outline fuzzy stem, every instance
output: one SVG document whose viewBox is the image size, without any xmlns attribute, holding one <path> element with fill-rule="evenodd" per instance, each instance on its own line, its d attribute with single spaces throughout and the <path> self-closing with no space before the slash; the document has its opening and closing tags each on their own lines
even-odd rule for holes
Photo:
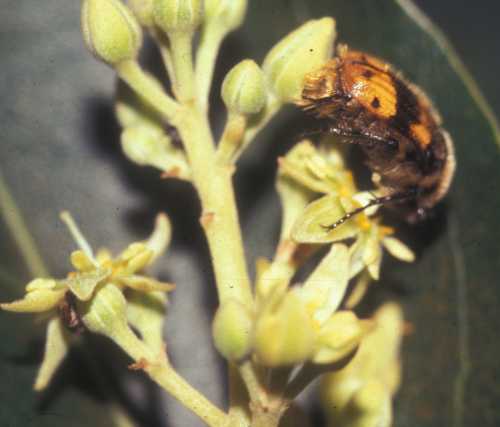
<svg viewBox="0 0 500 427">
<path fill-rule="evenodd" d="M 235 298 L 247 307 L 251 306 L 253 300 L 251 292 L 249 276 L 247 270 L 239 221 L 232 183 L 233 167 L 216 163 L 216 155 L 212 137 L 207 117 L 194 106 L 187 106 L 179 118 L 177 126 L 183 142 L 192 171 L 193 182 L 198 192 L 202 206 L 202 215 L 200 221 L 204 229 L 209 246 L 215 273 L 220 303 L 230 298 Z"/>
<path fill-rule="evenodd" d="M 170 82 L 173 88 L 175 85 L 175 73 L 172 59 L 172 55 L 169 48 L 169 41 L 165 34 L 160 31 L 155 27 L 149 29 L 151 35 L 155 41 L 158 47 L 163 63 L 168 75 Z"/>
<path fill-rule="evenodd" d="M 234 162 L 239 157 L 246 148 L 253 140 L 256 136 L 269 122 L 280 109 L 282 106 L 281 102 L 278 99 L 270 97 L 264 110 L 256 117 L 253 120 L 248 122 L 246 131 L 239 149 L 235 152 L 234 157 Z"/>
<path fill-rule="evenodd" d="M 165 390 L 187 408 L 197 415 L 208 425 L 214 427 L 220 427 L 227 426 L 229 422 L 229 418 L 227 414 L 214 405 L 177 373 L 168 360 L 166 354 L 154 355 L 151 349 L 146 346 L 128 327 L 108 331 L 107 335 L 117 343 L 135 362 L 135 369 L 142 369 L 157 383 Z"/>
<path fill-rule="evenodd" d="M 177 100 L 184 103 L 193 101 L 195 93 L 195 81 L 192 56 L 192 40 L 193 34 L 188 32 L 174 32 L 169 34 L 171 58 L 173 67 L 174 82 L 173 90 Z"/>
<path fill-rule="evenodd" d="M 245 133 L 247 121 L 245 115 L 229 112 L 223 133 L 217 148 L 217 159 L 219 163 L 228 165 L 234 163 L 234 157 L 241 147 Z"/>
<path fill-rule="evenodd" d="M 161 113 L 171 122 L 174 122 L 179 108 L 179 106 L 170 96 L 165 93 L 157 80 L 149 74 L 141 69 L 140 65 L 135 61 L 124 61 L 115 67 L 119 77 L 123 80 L 142 98 Z"/>
<path fill-rule="evenodd" d="M 145 372 L 157 383 L 181 403 L 201 418 L 207 425 L 215 427 L 223 427 L 229 424 L 229 419 L 228 415 L 214 405 L 209 401 L 174 370 L 168 362 L 157 366 L 146 367 Z"/>
<path fill-rule="evenodd" d="M 221 31 L 220 26 L 208 24 L 203 28 L 199 46 L 196 55 L 196 68 L 197 90 L 197 100 L 200 110 L 204 112 L 208 111 L 208 101 L 216 60 L 220 45 L 225 35 L 225 31 Z"/>
</svg>

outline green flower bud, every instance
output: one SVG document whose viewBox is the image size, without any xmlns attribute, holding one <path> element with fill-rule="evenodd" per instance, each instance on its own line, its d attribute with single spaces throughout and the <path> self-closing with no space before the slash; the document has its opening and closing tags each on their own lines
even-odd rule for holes
<svg viewBox="0 0 500 427">
<path fill-rule="evenodd" d="M 154 0 L 153 9 L 154 19 L 157 25 L 166 33 L 175 32 L 184 32 L 188 33 L 192 32 L 198 27 L 201 22 L 203 14 L 203 4 L 202 0 Z"/>
<path fill-rule="evenodd" d="M 136 19 L 130 10 L 118 0 L 85 0 L 82 7 L 81 19 L 81 23 L 84 40 L 89 50 L 99 59 L 111 65 L 115 65 L 126 60 L 130 60 L 136 58 L 139 49 L 142 43 L 142 31 Z"/>
<path fill-rule="evenodd" d="M 251 313 L 240 302 L 233 299 L 229 299 L 222 304 L 218 309 L 215 316 L 212 327 L 212 332 L 215 345 L 218 351 L 228 360 L 238 360 L 244 357 L 250 350 L 252 343 L 252 333 L 253 321 Z"/>
<path fill-rule="evenodd" d="M 225 26 L 228 32 L 240 26 L 243 20 L 247 7 L 247 0 L 205 0 L 205 20 L 208 22 L 217 20 L 219 25 Z"/>
<path fill-rule="evenodd" d="M 155 167 L 175 177 L 182 179 L 188 179 L 190 175 L 189 167 L 182 151 L 172 145 L 169 138 L 160 130 L 146 125 L 138 125 L 126 129 L 122 132 L 121 141 L 123 151 L 128 158 L 139 165 Z"/>
<path fill-rule="evenodd" d="M 232 68 L 226 76 L 222 85 L 221 94 L 228 111 L 241 114 L 255 114 L 261 111 L 266 102 L 266 88 L 263 73 L 257 64 L 252 60 L 247 59 L 242 61 Z"/>
<path fill-rule="evenodd" d="M 264 60 L 262 67 L 267 78 L 277 97 L 284 102 L 293 102 L 301 98 L 304 79 L 306 75 L 322 66 L 331 56 L 332 48 L 335 37 L 335 21 L 329 17 L 309 21 L 288 35 L 272 48 Z"/>
<path fill-rule="evenodd" d="M 292 291 L 287 293 L 284 297 L 278 295 L 279 301 L 273 295 L 256 322 L 255 339 L 255 351 L 260 363 L 268 367 L 288 366 L 303 362 L 310 357 L 314 349 L 315 332 L 312 320 L 309 316 L 303 303 L 297 293 Z"/>
<path fill-rule="evenodd" d="M 140 23 L 142 25 L 145 27 L 154 27 L 153 8 L 153 4 L 154 0 L 128 0 L 127 2 L 130 8 L 133 12 Z"/>
</svg>

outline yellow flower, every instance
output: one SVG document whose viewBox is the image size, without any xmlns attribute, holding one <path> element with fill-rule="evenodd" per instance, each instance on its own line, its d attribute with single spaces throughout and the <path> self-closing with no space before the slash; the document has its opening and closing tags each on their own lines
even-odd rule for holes
<svg viewBox="0 0 500 427">
<path fill-rule="evenodd" d="M 379 207 L 373 206 L 358 214 L 333 229 L 328 228 L 349 212 L 366 205 L 370 200 L 379 195 L 377 190 L 369 192 L 358 192 L 350 171 L 345 168 L 340 152 L 330 144 L 323 143 L 318 149 L 308 141 L 304 141 L 291 150 L 280 162 L 280 173 L 295 181 L 297 185 L 317 194 L 323 194 L 323 196 L 311 202 L 296 220 L 292 230 L 292 236 L 295 241 L 301 243 L 330 243 L 355 238 L 355 243 L 350 247 L 351 259 L 350 278 L 367 268 L 373 279 L 378 280 L 383 247 L 400 260 L 410 262 L 415 259 L 411 250 L 398 240 L 390 236 L 394 230 L 380 225 L 378 218 L 372 218 Z"/>
<path fill-rule="evenodd" d="M 142 270 L 148 266 L 164 251 L 170 240 L 170 225 L 166 215 L 158 215 L 155 230 L 147 241 L 130 244 L 121 254 L 113 259 L 107 250 L 102 250 L 94 257 L 92 250 L 69 214 L 65 212 L 60 215 L 70 230 L 80 249 L 71 253 L 70 260 L 76 271 L 69 272 L 65 279 L 39 278 L 35 279 L 26 285 L 26 293 L 22 299 L 9 303 L 0 304 L 3 310 L 17 312 L 50 312 L 44 359 L 35 382 L 35 389 L 40 390 L 46 387 L 68 350 L 71 337 L 68 329 L 77 329 L 85 326 L 92 330 L 96 329 L 85 320 L 91 305 L 103 295 L 113 293 L 114 299 L 111 304 L 119 303 L 123 288 L 129 288 L 136 293 L 156 294 L 161 291 L 171 291 L 174 286 L 168 283 L 163 283 L 141 274 Z M 131 322 L 141 333 L 145 328 L 143 318 L 148 317 L 148 322 L 154 322 L 154 315 L 137 317 L 137 296 L 133 295 L 134 299 L 130 313 L 116 313 L 116 318 L 123 317 L 124 323 Z M 150 324 L 142 338 L 147 342 L 157 342 L 162 328 L 158 328 L 153 334 Z M 156 304 L 165 304 L 165 298 L 157 296 Z"/>
<path fill-rule="evenodd" d="M 279 366 L 288 366 L 309 361 L 316 364 L 328 365 L 339 361 L 353 353 L 370 327 L 370 323 L 359 319 L 352 311 L 337 311 L 344 299 L 349 278 L 349 250 L 344 244 L 334 244 L 329 252 L 302 285 L 289 290 L 282 284 L 270 289 L 268 295 L 259 305 L 255 325 L 255 350 L 257 358 L 263 365 L 274 367 Z"/>
</svg>

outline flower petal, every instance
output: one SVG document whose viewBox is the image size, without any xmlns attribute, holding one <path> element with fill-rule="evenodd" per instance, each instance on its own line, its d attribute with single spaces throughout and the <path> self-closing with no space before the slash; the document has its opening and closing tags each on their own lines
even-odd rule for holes
<svg viewBox="0 0 500 427">
<path fill-rule="evenodd" d="M 58 283 L 53 279 L 37 278 L 28 283 L 29 284 L 25 287 L 26 292 L 31 292 L 36 290 L 49 289 L 54 289 Z"/>
<path fill-rule="evenodd" d="M 47 334 L 44 357 L 43 361 L 38 372 L 36 380 L 33 388 L 38 391 L 43 390 L 48 384 L 67 353 L 69 348 L 69 337 L 65 330 L 61 320 L 59 317 L 54 317 L 48 322 Z"/>
<path fill-rule="evenodd" d="M 413 262 L 415 259 L 415 255 L 412 250 L 399 240 L 395 238 L 391 237 L 385 237 L 382 242 L 384 246 L 388 251 L 391 255 L 400 260 L 407 262 Z"/>
<path fill-rule="evenodd" d="M 255 326 L 255 353 L 260 363 L 268 367 L 288 366 L 303 362 L 309 357 L 314 349 L 315 332 L 312 321 L 296 291 L 286 292 L 284 297 L 276 300 L 271 296 L 269 302 L 258 316 Z"/>
<path fill-rule="evenodd" d="M 328 227 L 344 216 L 346 212 L 343 208 L 338 197 L 334 195 L 327 195 L 310 203 L 296 222 L 292 230 L 292 236 L 295 241 L 302 243 L 329 243 L 346 239 L 355 236 L 359 231 L 356 225 L 353 221 L 347 221 L 332 230 L 328 230 Z"/>
<path fill-rule="evenodd" d="M 157 281 L 157 280 L 145 276 L 137 275 L 131 275 L 118 278 L 119 282 L 137 291 L 144 292 L 151 292 L 155 291 L 168 292 L 175 290 L 175 284 Z"/>
<path fill-rule="evenodd" d="M 334 314 L 323 326 L 318 334 L 317 345 L 312 361 L 321 364 L 330 364 L 338 361 L 352 353 L 360 343 L 363 336 L 367 332 L 362 323 L 352 311 L 341 311 Z"/>
<path fill-rule="evenodd" d="M 82 301 L 88 301 L 92 296 L 97 285 L 110 276 L 112 270 L 105 268 L 99 268 L 94 270 L 82 273 L 77 273 L 71 276 L 70 278 L 60 281 L 60 284 L 66 285 L 77 298 Z"/>
<path fill-rule="evenodd" d="M 301 289 L 300 295 L 304 303 L 312 318 L 321 324 L 328 320 L 333 313 L 337 310 L 345 294 L 348 282 L 349 274 L 349 255 L 347 247 L 342 244 L 335 244 L 308 278 L 305 282 Z"/>
<path fill-rule="evenodd" d="M 58 304 L 63 298 L 67 290 L 65 289 L 56 290 L 48 289 L 39 289 L 26 293 L 24 298 L 10 303 L 4 303 L 0 304 L 0 308 L 7 311 L 18 312 L 32 312 L 36 313 L 50 310 L 58 305 Z"/>
<path fill-rule="evenodd" d="M 77 250 L 72 252 L 70 257 L 71 263 L 77 270 L 82 271 L 87 271 L 95 269 L 95 265 L 85 252 L 81 250 Z"/>
</svg>

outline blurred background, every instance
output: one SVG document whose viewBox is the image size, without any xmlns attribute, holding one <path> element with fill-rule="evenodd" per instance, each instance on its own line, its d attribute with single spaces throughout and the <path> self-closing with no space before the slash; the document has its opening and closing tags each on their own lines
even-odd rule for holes
<svg viewBox="0 0 500 427">
<path fill-rule="evenodd" d="M 124 158 L 119 145 L 120 131 L 113 115 L 114 75 L 109 68 L 99 63 L 84 49 L 79 29 L 79 3 L 60 0 L 1 0 L 0 75 L 0 170 L 19 205 L 53 275 L 62 277 L 69 267 L 67 255 L 75 246 L 57 216 L 62 209 L 71 210 L 93 247 L 105 245 L 117 252 L 130 242 L 147 237 L 157 211 L 167 211 L 174 224 L 174 244 L 156 274 L 177 284 L 165 330 L 174 364 L 189 381 L 219 404 L 225 401 L 225 391 L 217 385 L 225 370 L 212 345 L 209 326 L 216 304 L 206 247 L 197 224 L 197 199 L 187 184 L 159 181 L 156 171 L 137 167 Z M 229 68 L 246 55 L 260 61 L 274 42 L 307 19 L 328 15 L 336 16 L 340 40 L 387 58 L 428 91 L 436 101 L 458 146 L 459 173 L 449 201 L 438 209 L 434 221 L 414 229 L 401 226 L 402 239 L 417 250 L 419 261 L 410 267 L 387 263 L 381 283 L 365 308 L 368 312 L 383 299 L 399 299 L 416 331 L 404 343 L 404 383 L 396 401 L 396 427 L 500 425 L 497 332 L 500 327 L 496 306 L 500 301 L 497 270 L 500 264 L 498 215 L 500 174 L 498 148 L 477 109 L 439 50 L 414 28 L 391 0 L 250 0 L 248 19 L 243 28 L 225 41 L 217 70 L 216 88 Z M 127 372 L 128 361 L 112 344 L 93 336 L 89 358 L 80 351 L 72 352 L 50 390 L 37 397 L 30 389 L 43 351 L 43 323 L 34 327 L 31 316 L 0 313 L 0 424 L 8 426 L 98 426 L 111 425 L 99 402 L 114 400 L 126 406 L 139 426 L 199 426 L 199 422 L 137 373 Z M 272 190 L 276 156 L 284 153 L 304 130 L 296 112 L 289 109 L 267 130 L 243 160 L 235 180 L 250 262 L 258 255 L 271 256 L 279 222 L 279 203 Z M 442 28 L 496 113 L 500 117 L 500 2 L 492 0 L 417 0 L 417 4 Z M 0 250 L 2 270 L 1 301 L 16 299 L 29 277 L 2 221 L 0 225 Z M 455 389 L 465 366 L 460 352 L 464 334 L 469 338 L 466 364 L 470 367 L 465 398 L 460 401 Z M 212 92 L 215 130 L 219 130 L 225 116 L 216 89 Z M 156 51 L 148 44 L 142 59 L 154 69 L 160 69 Z M 455 275 L 464 278 L 469 306 L 464 310 Z M 308 404 L 316 427 L 324 421 L 317 405 Z M 104 385 L 94 380 L 96 372 L 105 372 L 106 381 Z"/>
</svg>

